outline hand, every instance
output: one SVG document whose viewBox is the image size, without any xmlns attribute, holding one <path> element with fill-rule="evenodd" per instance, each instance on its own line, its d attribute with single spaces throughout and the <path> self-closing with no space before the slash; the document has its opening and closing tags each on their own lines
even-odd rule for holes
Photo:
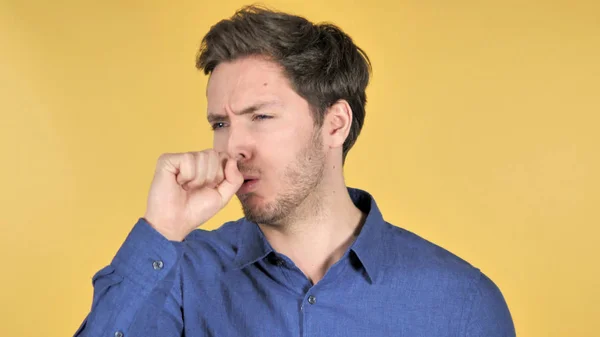
<svg viewBox="0 0 600 337">
<path fill-rule="evenodd" d="M 244 182 L 244 178 L 238 169 L 236 160 L 231 158 L 226 154 L 211 149 L 198 152 L 163 154 L 159 158 L 149 194 L 146 213 L 144 217 L 146 221 L 169 240 L 181 241 L 191 232 L 214 216 L 228 203 Z"/>
</svg>

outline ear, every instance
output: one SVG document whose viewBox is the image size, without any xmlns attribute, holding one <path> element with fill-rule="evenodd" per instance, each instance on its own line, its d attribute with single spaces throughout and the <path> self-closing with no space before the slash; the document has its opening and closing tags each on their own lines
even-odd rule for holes
<svg viewBox="0 0 600 337">
<path fill-rule="evenodd" d="M 339 100 L 329 107 L 326 112 L 323 124 L 323 138 L 324 140 L 330 148 L 342 147 L 350 131 L 352 123 L 353 117 L 351 108 L 346 100 Z"/>
</svg>

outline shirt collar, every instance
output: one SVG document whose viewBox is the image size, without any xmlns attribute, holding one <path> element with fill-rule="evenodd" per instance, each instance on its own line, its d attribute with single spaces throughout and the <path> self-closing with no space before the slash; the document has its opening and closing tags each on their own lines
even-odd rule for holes
<svg viewBox="0 0 600 337">
<path fill-rule="evenodd" d="M 374 199 L 368 192 L 358 189 L 352 188 L 348 188 L 350 196 L 356 206 L 362 211 L 367 214 L 367 216 L 360 232 L 350 249 L 359 259 L 371 283 L 376 283 L 378 279 L 383 264 L 386 260 L 385 230 L 387 225 Z"/>
<path fill-rule="evenodd" d="M 385 258 L 384 231 L 387 225 L 373 197 L 365 191 L 358 189 L 348 187 L 349 195 L 356 206 L 367 215 L 365 222 L 359 234 L 350 249 L 357 257 L 365 270 L 368 277 L 372 283 L 376 283 L 383 262 Z M 241 269 L 265 257 L 274 251 L 257 224 L 249 221 L 245 218 L 241 218 L 241 224 L 240 235 L 238 240 L 238 250 L 234 262 L 235 266 Z"/>
<path fill-rule="evenodd" d="M 238 242 L 238 250 L 234 262 L 235 266 L 240 269 L 245 267 L 264 258 L 271 253 L 273 249 L 267 240 L 259 226 L 255 223 L 249 221 L 245 218 L 241 218 L 241 227 Z"/>
</svg>

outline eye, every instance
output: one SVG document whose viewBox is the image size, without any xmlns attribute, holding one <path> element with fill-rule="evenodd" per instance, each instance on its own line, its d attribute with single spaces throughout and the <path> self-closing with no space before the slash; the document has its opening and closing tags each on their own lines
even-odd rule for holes
<svg viewBox="0 0 600 337">
<path fill-rule="evenodd" d="M 212 130 L 217 130 L 222 128 L 226 125 L 225 124 L 224 122 L 216 122 L 211 125 Z"/>
<path fill-rule="evenodd" d="M 272 117 L 273 116 L 261 115 L 257 115 L 253 116 L 252 120 L 260 120 L 271 119 Z"/>
</svg>

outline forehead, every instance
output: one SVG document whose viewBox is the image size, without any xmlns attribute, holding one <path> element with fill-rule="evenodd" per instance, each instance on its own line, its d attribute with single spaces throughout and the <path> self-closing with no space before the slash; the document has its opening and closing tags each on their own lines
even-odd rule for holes
<svg viewBox="0 0 600 337">
<path fill-rule="evenodd" d="M 218 65 L 212 73 L 208 82 L 207 90 L 208 110 L 217 112 L 228 106 L 233 110 L 242 109 L 247 105 L 257 100 L 266 99 L 271 99 L 284 100 L 289 96 L 294 94 L 287 79 L 284 75 L 283 70 L 277 63 L 268 60 L 264 58 L 254 56 L 242 58 L 229 62 L 225 62 Z"/>
</svg>

